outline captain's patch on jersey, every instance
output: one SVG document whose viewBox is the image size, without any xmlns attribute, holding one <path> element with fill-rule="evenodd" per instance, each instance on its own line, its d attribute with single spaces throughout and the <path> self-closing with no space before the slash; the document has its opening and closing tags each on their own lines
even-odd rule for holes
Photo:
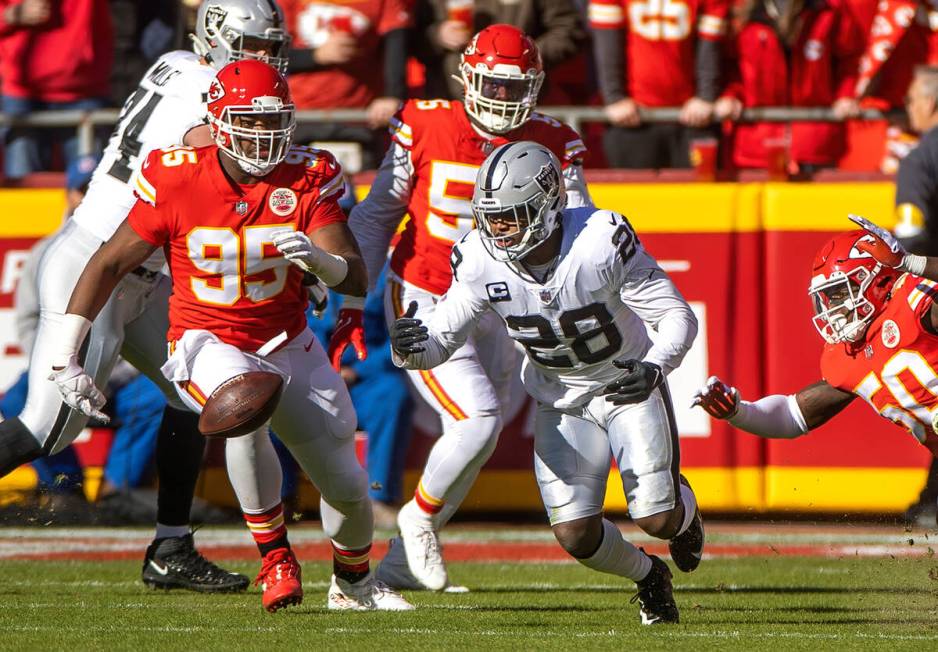
<svg viewBox="0 0 938 652">
<path fill-rule="evenodd" d="M 269 198 L 269 207 L 277 216 L 286 216 L 292 213 L 296 209 L 297 203 L 297 198 L 295 193 L 289 188 L 277 188 L 271 194 Z"/>
<path fill-rule="evenodd" d="M 486 288 L 489 300 L 491 303 L 511 301 L 511 296 L 506 282 L 497 282 L 486 284 Z"/>
</svg>

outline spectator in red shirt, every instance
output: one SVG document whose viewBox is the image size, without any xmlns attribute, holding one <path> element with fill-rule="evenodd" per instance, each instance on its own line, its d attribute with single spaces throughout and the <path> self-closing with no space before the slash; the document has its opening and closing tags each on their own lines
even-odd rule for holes
<svg viewBox="0 0 938 652">
<path fill-rule="evenodd" d="M 586 43 L 587 36 L 580 16 L 572 0 L 516 0 L 512 2 L 501 0 L 416 0 L 416 48 L 418 57 L 426 67 L 427 97 L 436 98 L 462 99 L 464 90 L 459 71 L 462 53 L 472 36 L 490 25 L 507 24 L 515 26 L 534 39 L 541 54 L 550 85 L 553 68 L 576 57 Z M 581 77 L 586 73 L 581 69 Z"/>
<path fill-rule="evenodd" d="M 831 107 L 839 119 L 856 116 L 859 110 L 855 94 L 858 77 L 859 59 L 865 40 L 856 22 L 846 10 L 841 0 L 747 0 L 740 13 L 740 22 L 732 44 L 733 64 L 729 70 L 732 80 L 714 110 L 719 118 L 737 119 L 743 107 L 776 106 Z M 774 123 L 733 124 L 732 162 L 739 168 L 766 168 L 776 149 L 783 147 L 788 150 L 789 171 L 806 176 L 816 169 L 835 165 L 844 152 L 844 125 L 840 123 L 796 122 L 789 125 Z"/>
<path fill-rule="evenodd" d="M 2 80 L 0 108 L 6 115 L 17 116 L 40 110 L 95 109 L 107 105 L 109 75 L 112 62 L 113 38 L 108 0 L 0 0 L 0 76 Z M 65 164 L 69 165 L 79 154 L 74 128 L 40 131 L 16 128 L 8 130 L 5 136 L 4 168 L 7 178 L 19 178 L 36 170 L 49 169 L 51 142 L 62 142 Z"/>
<path fill-rule="evenodd" d="M 612 125 L 604 134 L 604 149 L 610 166 L 624 168 L 685 168 L 690 166 L 688 141 L 711 123 L 714 102 L 719 95 L 721 51 L 729 8 L 729 0 L 667 0 L 660 2 L 645 0 L 590 0 L 588 11 L 593 34 L 598 79 L 606 107 L 607 118 Z M 642 124 L 640 108 L 681 107 L 679 124 Z"/>
<path fill-rule="evenodd" d="M 412 19 L 412 0 L 280 0 L 294 39 L 290 60 L 288 81 L 297 109 L 365 108 L 368 112 L 368 128 L 329 124 L 320 124 L 297 129 L 297 142 L 313 140 L 347 140 L 361 142 L 366 148 L 366 168 L 376 162 L 384 143 L 375 143 L 379 136 L 370 130 L 383 129 L 406 96 L 406 63 L 408 47 L 408 32 Z"/>
</svg>

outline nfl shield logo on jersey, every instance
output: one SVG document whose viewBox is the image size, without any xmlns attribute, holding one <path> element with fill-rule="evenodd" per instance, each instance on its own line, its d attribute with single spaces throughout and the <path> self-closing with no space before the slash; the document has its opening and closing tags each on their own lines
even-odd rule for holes
<svg viewBox="0 0 938 652">
<path fill-rule="evenodd" d="M 240 215 L 245 215 L 247 211 L 248 205 L 246 201 L 242 200 L 235 203 L 235 211 Z"/>
<path fill-rule="evenodd" d="M 286 216 L 290 214 L 295 210 L 297 203 L 297 198 L 294 192 L 287 188 L 278 188 L 271 193 L 269 200 L 269 207 L 277 216 Z"/>
</svg>

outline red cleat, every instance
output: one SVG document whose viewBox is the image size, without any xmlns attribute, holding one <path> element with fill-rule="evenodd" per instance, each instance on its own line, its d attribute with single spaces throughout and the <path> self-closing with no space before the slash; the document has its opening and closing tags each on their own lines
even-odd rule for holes
<svg viewBox="0 0 938 652">
<path fill-rule="evenodd" d="M 262 602 L 264 608 L 269 612 L 273 612 L 291 605 L 297 605 L 302 602 L 303 592 L 301 581 L 301 568 L 292 550 L 285 548 L 278 548 L 267 553 L 263 559 L 262 567 L 255 581 L 255 585 L 260 585 L 263 591 Z"/>
</svg>

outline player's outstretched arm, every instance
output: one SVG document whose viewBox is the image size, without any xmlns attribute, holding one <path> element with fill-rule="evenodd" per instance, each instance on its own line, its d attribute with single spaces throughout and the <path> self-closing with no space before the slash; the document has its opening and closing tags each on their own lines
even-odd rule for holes
<svg viewBox="0 0 938 652">
<path fill-rule="evenodd" d="M 806 387 L 792 395 L 770 395 L 753 402 L 741 400 L 737 389 L 727 385 L 716 376 L 712 376 L 703 387 L 696 392 L 693 405 L 701 407 L 715 418 L 727 420 L 737 428 L 762 437 L 790 439 L 798 437 L 823 424 L 840 412 L 855 398 L 854 394 L 840 390 L 822 380 Z"/>
<path fill-rule="evenodd" d="M 852 214 L 848 218 L 864 229 L 873 237 L 871 241 L 857 242 L 857 248 L 869 254 L 883 265 L 914 274 L 938 283 L 938 258 L 921 256 L 908 253 L 896 237 L 889 231 L 860 216 Z"/>
<path fill-rule="evenodd" d="M 62 320 L 58 342 L 49 379 L 55 382 L 66 404 L 88 416 L 93 416 L 106 422 L 109 418 L 99 410 L 104 406 L 106 399 L 78 362 L 78 352 L 91 327 L 93 321 L 109 298 L 119 280 L 143 263 L 157 247 L 141 239 L 125 220 L 112 237 L 90 259 L 79 279 Z"/>
</svg>

